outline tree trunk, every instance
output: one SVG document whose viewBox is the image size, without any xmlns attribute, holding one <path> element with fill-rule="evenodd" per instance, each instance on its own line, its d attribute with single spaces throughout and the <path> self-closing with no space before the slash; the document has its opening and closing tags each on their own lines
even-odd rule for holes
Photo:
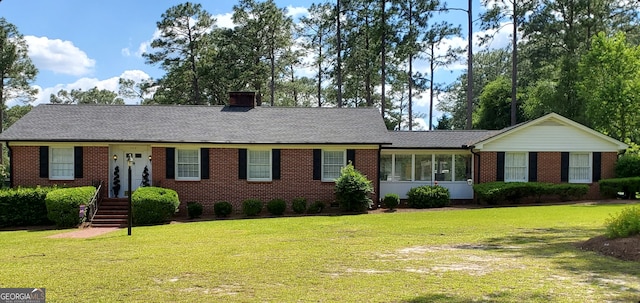
<svg viewBox="0 0 640 303">
<path fill-rule="evenodd" d="M 386 71 L 386 27 L 385 12 L 386 0 L 381 0 L 381 28 L 382 26 L 381 35 L 381 92 L 381 114 L 384 120 L 385 114 L 385 93 Z"/>
<path fill-rule="evenodd" d="M 337 53 L 336 62 L 336 71 L 337 93 L 337 107 L 342 107 L 342 80 L 341 57 L 341 31 L 340 27 L 341 25 L 340 19 L 341 13 L 340 0 L 337 0 L 336 3 L 336 36 L 337 41 L 336 44 Z"/>
<path fill-rule="evenodd" d="M 195 57 L 195 48 L 190 26 L 190 22 L 187 22 L 188 33 L 189 45 L 189 59 L 191 67 L 192 77 L 192 88 L 193 92 L 192 97 L 195 99 L 191 102 L 196 105 L 201 105 L 201 99 L 199 85 L 199 81 L 197 71 L 197 67 Z"/>
<path fill-rule="evenodd" d="M 511 86 L 512 84 L 511 93 L 511 124 L 512 126 L 517 124 L 517 100 L 516 96 L 517 90 L 517 4 L 515 0 L 513 2 L 513 20 L 512 55 L 512 77 Z"/>
<path fill-rule="evenodd" d="M 372 91 L 371 86 L 372 88 L 371 71 L 371 63 L 369 60 L 365 60 L 365 66 L 366 70 L 365 75 L 365 93 L 366 103 L 368 107 L 372 107 L 373 105 Z M 366 36 L 365 39 L 365 48 L 368 55 L 371 51 L 370 42 L 370 35 L 369 31 L 370 25 L 368 15 L 365 19 Z"/>
<path fill-rule="evenodd" d="M 412 67 L 413 59 L 413 50 L 410 50 L 409 54 L 408 63 L 408 121 L 408 128 L 411 132 L 413 123 L 412 99 L 413 77 Z M 409 34 L 412 38 L 413 30 L 413 22 L 412 7 L 413 1 L 409 1 L 409 16 L 408 14 L 409 22 Z"/>
<path fill-rule="evenodd" d="M 318 66 L 317 93 L 318 103 L 318 107 L 322 107 L 321 95 L 322 91 L 322 35 L 319 29 L 318 31 L 319 45 L 318 50 L 319 48 Z"/>
<path fill-rule="evenodd" d="M 291 75 L 292 93 L 294 102 L 294 106 L 299 106 L 298 99 L 298 94 L 297 89 L 295 83 L 295 76 L 294 67 L 292 63 L 291 68 Z"/>
<path fill-rule="evenodd" d="M 473 31 L 472 27 L 473 23 L 472 16 L 472 0 L 469 0 L 467 14 L 468 12 L 468 53 L 467 86 L 467 96 L 466 129 L 470 130 L 472 127 L 473 99 L 473 63 L 472 40 Z"/>
<path fill-rule="evenodd" d="M 274 107 L 275 95 L 275 53 L 274 48 L 272 45 L 270 48 L 270 73 L 271 71 L 270 80 L 270 105 Z"/>
<path fill-rule="evenodd" d="M 433 44 L 430 44 L 430 54 L 431 58 L 430 63 L 430 92 L 429 113 L 429 130 L 433 130 L 433 125 L 432 121 L 433 115 L 433 107 L 434 85 L 434 73 L 435 67 L 434 63 L 435 59 L 435 44 L 431 43 Z"/>
</svg>

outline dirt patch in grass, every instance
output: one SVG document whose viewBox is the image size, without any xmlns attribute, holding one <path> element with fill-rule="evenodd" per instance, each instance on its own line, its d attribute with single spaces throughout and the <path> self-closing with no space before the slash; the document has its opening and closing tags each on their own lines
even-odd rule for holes
<svg viewBox="0 0 640 303">
<path fill-rule="evenodd" d="M 108 233 L 120 229 L 118 228 L 85 228 L 81 229 L 78 229 L 70 231 L 66 231 L 62 233 L 49 236 L 48 238 L 89 238 L 94 237 Z"/>
<path fill-rule="evenodd" d="M 578 244 L 578 247 L 583 250 L 587 250 L 596 252 L 600 254 L 617 258 L 623 260 L 640 262 L 640 234 L 632 237 L 613 239 L 609 239 L 604 236 L 598 236 L 590 239 L 585 242 Z"/>
</svg>

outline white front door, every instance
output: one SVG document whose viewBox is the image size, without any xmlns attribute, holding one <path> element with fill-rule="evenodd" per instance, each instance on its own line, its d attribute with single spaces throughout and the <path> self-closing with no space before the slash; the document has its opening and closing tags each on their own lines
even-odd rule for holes
<svg viewBox="0 0 640 303">
<path fill-rule="evenodd" d="M 129 176 L 128 178 L 129 163 L 128 159 L 132 159 L 131 166 L 131 191 L 135 191 L 138 187 L 142 186 L 145 180 L 142 174 L 148 174 L 147 180 L 150 186 L 152 184 L 151 173 L 151 165 L 150 152 L 151 148 L 148 146 L 112 146 L 111 151 L 116 160 L 112 160 L 110 187 L 110 197 L 128 197 L 129 193 Z M 118 167 L 118 176 L 120 187 L 116 193 L 116 188 L 112 188 L 115 181 L 115 168 Z"/>
</svg>

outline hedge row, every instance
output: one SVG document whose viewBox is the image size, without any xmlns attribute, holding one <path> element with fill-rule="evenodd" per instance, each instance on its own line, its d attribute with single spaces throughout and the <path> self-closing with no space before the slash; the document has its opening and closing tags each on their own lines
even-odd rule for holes
<svg viewBox="0 0 640 303">
<path fill-rule="evenodd" d="M 489 183 L 474 184 L 473 188 L 481 202 L 493 205 L 502 204 L 506 202 L 511 203 L 518 203 L 521 199 L 533 197 L 539 202 L 542 196 L 555 196 L 564 201 L 579 198 L 587 194 L 589 187 L 585 184 L 558 184 L 535 182 L 491 182 Z"/>
<path fill-rule="evenodd" d="M 56 189 L 55 187 L 37 187 L 35 188 L 21 188 L 0 190 L 0 227 L 15 226 L 48 225 L 52 223 L 47 216 L 47 209 L 45 199 L 49 192 Z"/>
<path fill-rule="evenodd" d="M 53 221 L 58 227 L 73 227 L 79 224 L 83 218 L 79 217 L 79 206 L 88 203 L 94 195 L 96 188 L 92 186 L 85 186 L 83 187 L 66 188 L 51 190 L 46 196 L 45 201 L 49 220 Z"/>
<path fill-rule="evenodd" d="M 626 178 L 621 178 L 603 179 L 599 181 L 599 185 L 601 194 L 605 196 L 612 197 L 616 197 L 619 192 L 624 194 L 625 197 L 630 198 L 635 198 L 635 194 L 640 191 L 640 177 L 628 177 Z"/>
</svg>

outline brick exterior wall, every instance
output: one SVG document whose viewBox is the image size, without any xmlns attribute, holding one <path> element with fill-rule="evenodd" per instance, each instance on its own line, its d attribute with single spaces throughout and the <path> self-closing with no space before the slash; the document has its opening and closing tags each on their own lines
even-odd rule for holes
<svg viewBox="0 0 640 303">
<path fill-rule="evenodd" d="M 165 148 L 155 146 L 152 150 L 153 160 L 152 179 L 154 185 L 174 189 L 178 192 L 181 202 L 181 211 L 184 212 L 186 203 L 192 201 L 201 202 L 205 207 L 205 213 L 213 213 L 213 203 L 223 201 L 231 202 L 236 212 L 240 211 L 242 201 L 249 198 L 256 198 L 266 202 L 275 198 L 284 199 L 290 205 L 292 199 L 299 197 L 306 198 L 309 204 L 319 200 L 328 203 L 335 201 L 334 182 L 324 182 L 320 180 L 313 180 L 313 149 L 281 149 L 281 179 L 268 182 L 255 182 L 239 179 L 238 174 L 238 150 L 233 148 L 213 148 L 209 150 L 210 179 L 195 181 L 180 181 L 165 178 L 166 170 Z M 109 168 L 110 155 L 108 147 L 97 147 L 87 146 L 83 147 L 83 177 L 72 180 L 51 180 L 39 177 L 39 146 L 12 146 L 11 150 L 12 154 L 12 180 L 14 186 L 48 186 L 53 185 L 76 186 L 93 185 L 96 180 L 104 180 L 104 196 L 111 183 Z M 561 152 L 538 152 L 538 182 L 560 183 Z M 378 184 L 378 149 L 361 150 L 356 150 L 355 167 L 369 178 L 373 183 L 375 192 L 371 197 L 375 201 L 379 191 Z M 479 183 L 494 182 L 496 178 L 497 152 L 480 152 L 476 162 L 476 176 Z M 618 154 L 614 152 L 602 152 L 601 178 L 614 178 L 614 169 Z M 590 184 L 590 189 L 586 198 L 593 199 L 601 198 L 597 182 Z"/>
<path fill-rule="evenodd" d="M 10 148 L 12 157 L 11 175 L 14 186 L 50 186 L 54 185 L 67 186 L 81 186 L 94 185 L 94 181 L 104 180 L 103 194 L 107 193 L 107 183 L 109 179 L 109 147 L 95 147 L 87 146 L 83 147 L 83 178 L 77 178 L 73 180 L 50 180 L 47 178 L 40 178 L 39 169 L 39 146 L 15 146 Z"/>
<path fill-rule="evenodd" d="M 184 208 L 187 202 L 193 201 L 202 203 L 207 214 L 213 213 L 213 203 L 221 201 L 226 201 L 232 204 L 235 212 L 240 212 L 242 201 L 249 198 L 255 198 L 266 202 L 276 197 L 287 201 L 289 211 L 292 199 L 299 197 L 306 198 L 308 203 L 322 201 L 328 203 L 335 201 L 334 190 L 335 183 L 313 180 L 313 149 L 281 149 L 281 179 L 268 182 L 254 182 L 238 178 L 238 149 L 213 148 L 209 150 L 210 174 L 210 179 L 195 181 L 182 181 L 165 178 L 166 170 L 166 148 L 154 147 L 152 151 L 153 157 L 153 174 L 152 179 L 155 185 L 173 189 L 178 192 L 181 203 L 181 212 L 184 212 Z M 378 191 L 375 181 L 378 177 L 378 150 L 356 150 L 355 167 L 373 181 L 376 195 Z"/>
<path fill-rule="evenodd" d="M 538 158 L 537 162 L 538 168 L 537 172 L 538 182 L 561 183 L 561 152 L 538 152 Z M 480 170 L 479 175 L 480 183 L 492 182 L 496 181 L 497 157 L 497 152 L 480 152 Z M 617 156 L 617 152 L 603 152 L 601 160 L 601 179 L 612 178 L 615 176 L 614 172 Z M 599 186 L 597 182 L 589 184 L 589 191 L 585 198 L 590 199 L 598 199 L 602 198 L 599 191 Z"/>
</svg>

